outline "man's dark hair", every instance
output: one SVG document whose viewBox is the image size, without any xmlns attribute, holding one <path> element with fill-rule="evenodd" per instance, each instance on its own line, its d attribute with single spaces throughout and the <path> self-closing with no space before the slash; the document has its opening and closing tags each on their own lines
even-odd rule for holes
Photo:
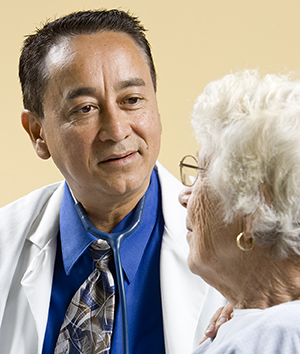
<svg viewBox="0 0 300 354">
<path fill-rule="evenodd" d="M 48 74 L 46 71 L 46 57 L 52 47 L 60 43 L 63 38 L 75 36 L 82 34 L 91 34 L 104 31 L 108 31 L 121 32 L 130 35 L 143 51 L 148 63 L 154 88 L 156 91 L 156 73 L 151 51 L 150 45 L 145 36 L 145 29 L 137 18 L 126 12 L 114 9 L 115 10 L 107 10 L 83 11 L 72 13 L 51 22 L 46 23 L 41 29 L 37 29 L 35 33 L 29 36 L 25 39 L 19 63 L 19 74 L 22 90 L 24 107 L 36 114 L 40 118 L 44 118 L 43 105 L 43 99 L 48 80 Z"/>
</svg>

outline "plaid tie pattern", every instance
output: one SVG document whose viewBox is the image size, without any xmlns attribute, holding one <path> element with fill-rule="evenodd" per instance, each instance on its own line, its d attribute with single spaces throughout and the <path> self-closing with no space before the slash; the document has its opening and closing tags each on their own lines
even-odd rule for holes
<svg viewBox="0 0 300 354">
<path fill-rule="evenodd" d="M 58 338 L 54 354 L 109 354 L 110 350 L 112 331 L 113 327 L 115 300 L 115 287 L 113 277 L 108 267 L 109 261 L 112 257 L 112 252 L 110 247 L 106 241 L 98 240 L 91 245 L 89 250 L 95 262 L 96 268 L 78 290 L 72 299 L 68 307 Z"/>
</svg>

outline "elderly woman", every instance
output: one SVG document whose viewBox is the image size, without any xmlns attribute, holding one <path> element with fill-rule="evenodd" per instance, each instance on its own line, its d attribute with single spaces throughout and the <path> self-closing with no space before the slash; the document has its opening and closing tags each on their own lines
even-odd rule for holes
<svg viewBox="0 0 300 354">
<path fill-rule="evenodd" d="M 234 317 L 221 327 L 214 341 L 208 340 L 201 345 L 195 353 L 259 353 L 300 353 L 300 246 L 300 81 L 293 81 L 286 76 L 268 75 L 261 77 L 257 71 L 245 71 L 240 73 L 228 75 L 221 80 L 210 83 L 196 101 L 192 115 L 192 124 L 200 146 L 198 161 L 189 155 L 181 161 L 181 178 L 186 187 L 179 196 L 181 204 L 187 208 L 187 237 L 190 247 L 188 262 L 190 269 L 222 293 L 234 307 Z"/>
</svg>

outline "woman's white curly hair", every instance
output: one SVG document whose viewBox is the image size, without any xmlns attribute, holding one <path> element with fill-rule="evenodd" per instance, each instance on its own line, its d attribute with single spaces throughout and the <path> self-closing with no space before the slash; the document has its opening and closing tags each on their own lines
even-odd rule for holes
<svg viewBox="0 0 300 354">
<path fill-rule="evenodd" d="M 238 214 L 242 215 L 253 214 L 254 220 L 252 236 L 257 244 L 267 249 L 270 257 L 281 258 L 300 256 L 300 81 L 292 80 L 290 75 L 265 75 L 261 76 L 258 70 L 246 70 L 234 74 L 230 74 L 219 80 L 211 82 L 197 99 L 192 112 L 192 125 L 197 138 L 200 143 L 200 154 L 210 161 L 208 172 L 209 181 L 220 196 L 223 206 L 225 221 L 229 221 Z M 266 184 L 272 199 L 271 205 L 262 197 L 261 188 L 262 184 Z"/>
</svg>

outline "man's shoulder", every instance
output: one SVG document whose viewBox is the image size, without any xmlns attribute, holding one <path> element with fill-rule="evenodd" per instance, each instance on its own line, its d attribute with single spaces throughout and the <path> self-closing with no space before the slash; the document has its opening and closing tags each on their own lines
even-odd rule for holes
<svg viewBox="0 0 300 354">
<path fill-rule="evenodd" d="M 186 231 L 185 224 L 186 214 L 186 210 L 179 202 L 178 197 L 179 193 L 183 188 L 182 184 L 165 168 L 159 163 L 157 163 L 156 168 L 158 172 L 161 189 L 162 205 L 162 211 L 164 219 L 165 225 L 165 229 L 168 230 L 170 236 L 174 239 L 176 239 L 182 249 L 187 249 L 187 243 L 185 239 Z"/>
<path fill-rule="evenodd" d="M 58 188 L 63 182 L 57 182 L 52 184 L 44 186 L 33 191 L 24 196 L 23 196 L 16 200 L 0 208 L 0 213 L 8 212 L 8 211 L 12 210 L 17 211 L 15 210 L 23 207 L 27 207 L 26 208 L 32 205 L 34 206 L 37 202 L 43 200 L 47 200 Z"/>
<path fill-rule="evenodd" d="M 31 219 L 36 217 L 39 213 L 49 201 L 53 194 L 59 189 L 63 189 L 63 182 L 57 182 L 37 189 L 5 206 L 0 209 L 0 219 L 7 221 L 1 225 L 5 228 L 13 226 L 13 224 L 18 222 L 27 218 Z"/>
<path fill-rule="evenodd" d="M 172 200 L 174 197 L 178 199 L 178 195 L 179 193 L 183 188 L 183 186 L 179 180 L 164 167 L 161 163 L 157 162 L 155 166 L 155 168 L 158 172 L 160 183 L 162 190 L 162 194 L 164 194 L 165 190 L 167 191 L 168 195 L 172 197 Z"/>
<path fill-rule="evenodd" d="M 161 189 L 162 200 L 163 210 L 164 216 L 167 212 L 169 218 L 170 215 L 173 220 L 176 214 L 184 217 L 185 219 L 186 212 L 185 208 L 180 205 L 178 198 L 180 191 L 184 188 L 180 181 L 170 173 L 167 169 L 157 162 L 155 167 L 158 173 Z"/>
</svg>

